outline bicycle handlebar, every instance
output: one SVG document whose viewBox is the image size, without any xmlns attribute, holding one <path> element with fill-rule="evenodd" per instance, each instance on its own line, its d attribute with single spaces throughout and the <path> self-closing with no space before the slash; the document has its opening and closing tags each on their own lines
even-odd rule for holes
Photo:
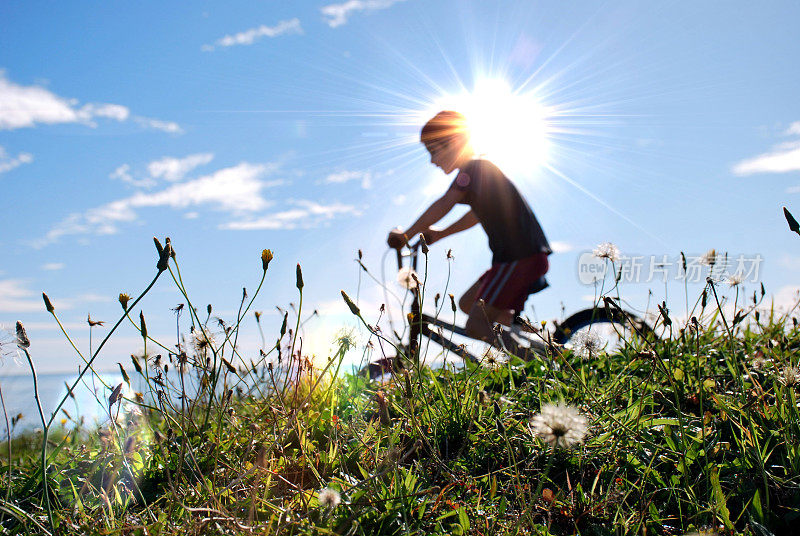
<svg viewBox="0 0 800 536">
<path fill-rule="evenodd" d="M 412 266 L 414 268 L 416 268 L 416 257 L 421 244 L 421 240 L 417 240 L 414 244 L 408 244 L 400 248 L 395 248 L 397 261 L 398 265 L 398 269 L 403 268 L 403 257 L 413 257 Z M 405 254 L 401 251 L 406 248 L 410 251 Z"/>
</svg>

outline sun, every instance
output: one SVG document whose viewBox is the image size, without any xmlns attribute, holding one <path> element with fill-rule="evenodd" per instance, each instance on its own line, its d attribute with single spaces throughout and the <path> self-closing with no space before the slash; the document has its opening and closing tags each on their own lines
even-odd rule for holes
<svg viewBox="0 0 800 536">
<path fill-rule="evenodd" d="M 530 172 L 548 163 L 551 128 L 548 122 L 551 113 L 532 92 L 528 93 L 514 91 L 508 83 L 501 79 L 486 78 L 478 81 L 472 91 L 454 95 L 446 95 L 436 100 L 431 108 L 437 111 L 448 109 L 458 111 L 466 117 L 473 148 L 477 154 L 488 157 L 502 169 L 515 174 Z"/>
</svg>

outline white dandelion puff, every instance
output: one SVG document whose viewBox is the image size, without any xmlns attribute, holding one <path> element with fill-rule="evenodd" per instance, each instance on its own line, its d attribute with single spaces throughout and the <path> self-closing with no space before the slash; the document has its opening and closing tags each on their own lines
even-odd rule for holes
<svg viewBox="0 0 800 536">
<path fill-rule="evenodd" d="M 204 354 L 210 347 L 214 347 L 215 341 L 213 333 L 207 328 L 201 329 L 197 328 L 192 333 L 192 344 L 197 355 Z"/>
<path fill-rule="evenodd" d="M 735 287 L 739 285 L 744 281 L 744 277 L 741 271 L 728 277 L 727 282 L 730 287 Z"/>
<path fill-rule="evenodd" d="M 751 362 L 751 367 L 756 370 L 766 370 L 770 364 L 770 360 L 760 356 L 752 359 Z"/>
<path fill-rule="evenodd" d="M 326 487 L 318 492 L 318 501 L 320 506 L 332 509 L 338 506 L 341 502 L 341 497 L 340 493 L 333 489 Z"/>
<path fill-rule="evenodd" d="M 621 255 L 619 250 L 616 245 L 610 242 L 606 242 L 598 245 L 593 251 L 593 255 L 599 258 L 604 258 L 608 259 L 613 262 L 618 261 Z"/>
<path fill-rule="evenodd" d="M 704 255 L 700 257 L 699 262 L 704 265 L 713 266 L 716 264 L 717 256 L 715 249 L 711 248 L 713 249 L 708 250 Z"/>
<path fill-rule="evenodd" d="M 398 271 L 397 280 L 398 284 L 399 284 L 406 289 L 412 290 L 418 287 L 419 282 L 419 278 L 416 273 L 412 268 L 408 267 L 403 267 Z"/>
<path fill-rule="evenodd" d="M 560 404 L 545 404 L 535 416 L 530 421 L 531 430 L 536 437 L 540 438 L 553 447 L 567 448 L 582 442 L 588 431 L 588 422 L 586 417 L 573 407 Z"/>
<path fill-rule="evenodd" d="M 574 353 L 585 359 L 590 359 L 598 354 L 603 348 L 603 342 L 600 336 L 594 331 L 583 331 L 575 335 L 573 339 L 572 346 Z"/>
<path fill-rule="evenodd" d="M 788 387 L 794 386 L 800 384 L 800 370 L 796 367 L 790 366 L 786 366 L 782 371 L 779 380 L 783 384 Z"/>
</svg>

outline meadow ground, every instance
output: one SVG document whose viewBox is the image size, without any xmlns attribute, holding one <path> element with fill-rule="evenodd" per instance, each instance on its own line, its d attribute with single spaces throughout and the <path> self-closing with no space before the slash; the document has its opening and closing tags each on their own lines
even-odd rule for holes
<svg viewBox="0 0 800 536">
<path fill-rule="evenodd" d="M 164 343 L 149 338 L 144 315 L 133 314 L 139 298 L 120 294 L 121 322 L 134 322 L 142 336 L 146 352 L 120 368 L 124 384 L 108 386 L 102 398 L 109 411 L 109 424 L 96 431 L 61 423 L 66 413 L 41 414 L 42 430 L 8 439 L 0 470 L 0 533 L 5 534 L 346 534 L 350 535 L 511 534 L 791 534 L 800 521 L 800 421 L 798 407 L 800 331 L 794 316 L 759 310 L 764 291 L 726 317 L 717 293 L 719 283 L 710 280 L 686 323 L 671 321 L 665 303 L 654 325 L 659 338 L 632 336 L 612 354 L 586 343 L 568 349 L 550 344 L 547 354 L 527 361 L 502 355 L 481 366 L 432 369 L 415 365 L 419 356 L 405 355 L 347 298 L 348 304 L 372 336 L 372 343 L 399 351 L 407 368 L 380 382 L 344 372 L 342 362 L 354 339 L 344 335 L 325 364 L 308 360 L 295 346 L 299 318 L 286 317 L 275 342 L 254 359 L 238 354 L 238 329 L 242 321 L 259 321 L 245 292 L 238 317 L 228 322 L 199 315 L 187 295 L 182 317 L 192 331 L 187 341 Z M 172 245 L 158 243 L 157 279 L 165 274 L 183 289 Z M 23 326 L 16 342 L 30 360 Z M 272 255 L 265 249 L 261 261 L 265 275 Z M 87 360 L 86 376 L 103 344 Z M 297 285 L 302 301 L 303 280 L 298 266 Z M 57 321 L 56 312 L 45 295 L 45 305 Z M 614 307 L 613 297 L 598 306 Z"/>
</svg>

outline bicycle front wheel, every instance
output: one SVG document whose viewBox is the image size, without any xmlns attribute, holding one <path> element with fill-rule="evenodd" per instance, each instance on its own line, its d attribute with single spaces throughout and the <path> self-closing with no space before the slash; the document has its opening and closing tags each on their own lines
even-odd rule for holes
<svg viewBox="0 0 800 536">
<path fill-rule="evenodd" d="M 620 310 L 613 310 L 606 307 L 597 307 L 579 311 L 569 317 L 562 323 L 558 325 L 553 336 L 554 341 L 568 348 L 580 353 L 591 353 L 600 352 L 613 353 L 638 338 L 652 338 L 656 335 L 646 322 L 634 314 Z"/>
</svg>

